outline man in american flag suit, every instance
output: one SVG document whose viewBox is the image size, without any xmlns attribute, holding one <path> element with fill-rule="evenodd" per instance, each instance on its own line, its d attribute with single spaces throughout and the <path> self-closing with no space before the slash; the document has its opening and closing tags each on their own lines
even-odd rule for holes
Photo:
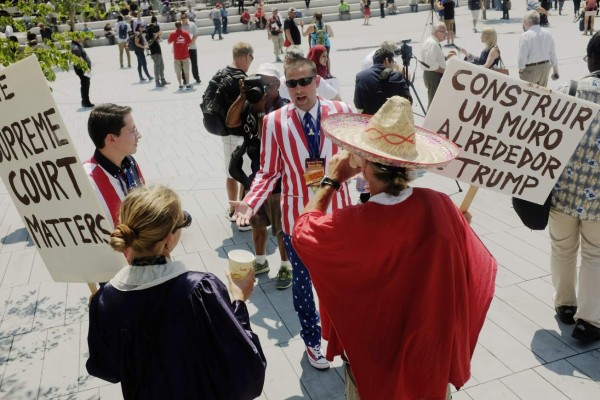
<svg viewBox="0 0 600 400">
<path fill-rule="evenodd" d="M 328 369 L 329 365 L 321 350 L 321 329 L 312 291 L 312 283 L 307 270 L 292 247 L 291 238 L 294 222 L 319 187 L 327 169 L 329 161 L 338 151 L 338 147 L 325 137 L 320 125 L 321 120 L 328 115 L 338 113 L 351 113 L 351 107 L 346 103 L 321 99 L 316 93 L 320 78 L 312 61 L 302 58 L 285 65 L 286 86 L 289 90 L 291 103 L 269 114 L 264 117 L 261 150 L 261 166 L 248 193 L 241 202 L 231 202 L 236 207 L 237 225 L 248 223 L 250 218 L 260 207 L 272 191 L 278 179 L 282 177 L 281 207 L 284 242 L 292 267 L 293 278 L 292 283 L 293 303 L 301 324 L 301 336 L 305 343 L 309 364 L 318 369 Z M 333 211 L 351 204 L 347 187 L 345 183 L 335 195 L 331 207 Z M 327 340 L 328 334 L 327 312 L 322 310 L 324 336 Z"/>
</svg>

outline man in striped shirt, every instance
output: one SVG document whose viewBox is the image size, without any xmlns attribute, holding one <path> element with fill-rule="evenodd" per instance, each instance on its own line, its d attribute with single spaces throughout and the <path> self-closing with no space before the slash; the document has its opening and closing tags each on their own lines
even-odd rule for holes
<svg viewBox="0 0 600 400">
<path fill-rule="evenodd" d="M 137 129 L 131 113 L 132 109 L 130 107 L 107 103 L 98 105 L 91 111 L 88 121 L 88 133 L 96 148 L 93 156 L 83 164 L 92 186 L 107 216 L 113 222 L 113 226 L 118 226 L 118 213 L 122 201 L 131 189 L 144 185 L 144 180 L 140 169 L 132 154 L 136 153 L 138 142 L 141 136 Z"/>
<path fill-rule="evenodd" d="M 317 86 L 320 80 L 314 62 L 301 57 L 285 65 L 285 83 L 289 90 L 291 103 L 269 114 L 264 117 L 261 152 L 261 165 L 248 193 L 241 202 L 230 202 L 236 207 L 237 225 L 249 223 L 250 217 L 257 211 L 272 192 L 278 178 L 282 180 L 281 204 L 282 216 L 282 227 L 284 242 L 292 268 L 293 277 L 292 282 L 293 303 L 301 324 L 301 336 L 305 343 L 309 364 L 318 369 L 328 369 L 329 365 L 321 350 L 321 329 L 312 291 L 312 283 L 307 270 L 293 248 L 290 237 L 295 220 L 318 188 L 331 159 L 338 151 L 338 147 L 325 137 L 320 124 L 321 120 L 328 115 L 338 113 L 351 113 L 351 107 L 345 103 L 325 100 L 317 96 Z M 334 211 L 350 204 L 347 185 L 345 183 L 336 193 L 330 208 Z M 329 337 L 329 326 L 326 312 L 322 312 L 325 340 Z"/>
</svg>

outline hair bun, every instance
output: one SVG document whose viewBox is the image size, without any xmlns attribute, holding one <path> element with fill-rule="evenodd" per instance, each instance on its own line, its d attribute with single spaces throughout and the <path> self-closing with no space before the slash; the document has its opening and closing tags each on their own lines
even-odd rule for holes
<svg viewBox="0 0 600 400">
<path fill-rule="evenodd" d="M 124 224 L 119 224 L 116 229 L 117 230 L 121 232 L 122 239 L 124 240 L 126 247 L 130 247 L 137 236 L 135 231 L 131 229 L 128 225 Z"/>
</svg>

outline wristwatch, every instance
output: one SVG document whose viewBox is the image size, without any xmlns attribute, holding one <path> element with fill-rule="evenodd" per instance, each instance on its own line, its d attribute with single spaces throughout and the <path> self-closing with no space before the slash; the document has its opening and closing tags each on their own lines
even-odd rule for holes
<svg viewBox="0 0 600 400">
<path fill-rule="evenodd" d="M 320 187 L 329 186 L 333 187 L 336 191 L 339 191 L 341 187 L 340 183 L 332 179 L 327 176 L 325 176 L 321 179 L 320 183 Z"/>
<path fill-rule="evenodd" d="M 263 112 L 259 113 L 257 113 L 257 117 L 259 118 L 263 118 L 265 115 L 265 113 Z"/>
</svg>

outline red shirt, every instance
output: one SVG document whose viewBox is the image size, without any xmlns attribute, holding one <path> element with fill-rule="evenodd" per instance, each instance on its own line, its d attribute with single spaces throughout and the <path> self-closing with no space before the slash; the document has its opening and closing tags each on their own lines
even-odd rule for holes
<svg viewBox="0 0 600 400">
<path fill-rule="evenodd" d="M 361 400 L 406 400 L 421 399 L 444 400 L 448 382 L 459 388 L 470 378 L 470 361 L 493 294 L 497 263 L 469 226 L 459 210 L 446 195 L 427 189 L 413 189 L 412 194 L 399 204 L 387 205 L 370 201 L 364 205 L 350 206 L 328 215 L 316 210 L 301 215 L 296 221 L 293 232 L 293 246 L 308 269 L 319 299 L 323 337 L 328 340 L 327 355 L 328 360 L 345 352 L 352 368 Z"/>
<path fill-rule="evenodd" d="M 190 35 L 185 31 L 179 29 L 169 34 L 168 43 L 173 43 L 174 59 L 177 60 L 184 60 L 189 58 L 189 46 L 192 41 Z"/>
</svg>

